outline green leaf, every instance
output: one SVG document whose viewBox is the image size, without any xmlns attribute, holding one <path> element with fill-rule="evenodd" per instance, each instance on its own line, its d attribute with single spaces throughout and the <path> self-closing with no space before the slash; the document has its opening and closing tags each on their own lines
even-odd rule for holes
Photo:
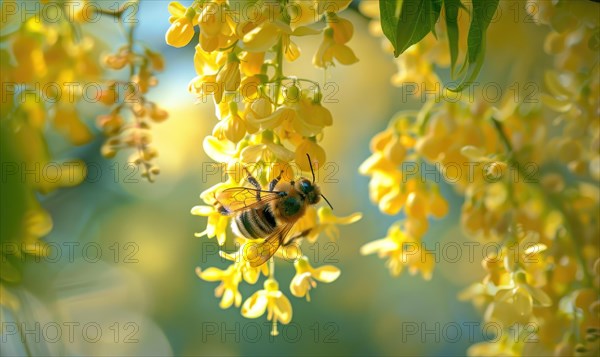
<svg viewBox="0 0 600 357">
<path fill-rule="evenodd" d="M 454 72 L 458 55 L 459 45 L 458 43 L 459 39 L 458 16 L 459 10 L 462 6 L 460 0 L 444 0 L 445 17 L 451 62 L 451 73 L 454 77 Z"/>
<path fill-rule="evenodd" d="M 442 0 L 405 0 L 401 1 L 393 0 L 380 0 L 380 9 L 383 32 L 393 45 L 396 58 L 412 45 L 417 43 L 433 30 L 441 12 Z"/>
<path fill-rule="evenodd" d="M 402 6 L 403 0 L 380 0 L 379 3 L 380 13 L 380 17 L 382 30 L 384 34 L 395 47 L 396 41 L 397 27 L 399 22 L 400 10 Z"/>
<path fill-rule="evenodd" d="M 483 64 L 485 52 L 486 40 L 486 31 L 498 7 L 499 0 L 472 0 L 473 7 L 472 12 L 472 16 L 467 41 L 467 56 L 464 63 L 467 67 L 467 73 L 456 88 L 448 88 L 449 90 L 457 92 L 462 90 L 467 86 L 472 83 L 479 73 Z"/>
</svg>

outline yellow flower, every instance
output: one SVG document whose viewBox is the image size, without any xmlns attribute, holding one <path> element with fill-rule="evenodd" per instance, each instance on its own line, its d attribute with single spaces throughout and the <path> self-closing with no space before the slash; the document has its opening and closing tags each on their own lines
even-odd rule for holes
<svg viewBox="0 0 600 357">
<path fill-rule="evenodd" d="M 239 59 L 235 55 L 231 55 L 228 60 L 224 67 L 220 70 L 216 77 L 216 82 L 217 88 L 214 94 L 215 103 L 219 104 L 223 97 L 224 92 L 235 92 L 239 88 L 241 80 L 240 65 Z"/>
<path fill-rule="evenodd" d="M 223 24 L 223 8 L 222 4 L 213 3 L 209 2 L 210 3 L 206 3 L 201 12 L 199 18 L 199 26 L 201 30 L 201 35 L 209 37 L 213 37 L 218 36 L 221 32 L 221 28 Z"/>
<path fill-rule="evenodd" d="M 252 76 L 261 73 L 261 69 L 264 63 L 265 57 L 265 52 L 254 52 L 244 51 L 240 54 L 239 58 L 241 62 L 240 64 L 240 68 L 242 72 L 245 76 Z"/>
<path fill-rule="evenodd" d="M 231 163 L 236 161 L 238 152 L 235 144 L 229 141 L 225 140 L 220 140 L 213 136 L 206 136 L 203 142 L 203 148 L 206 153 L 209 157 L 217 162 L 224 163 Z"/>
<path fill-rule="evenodd" d="M 333 121 L 332 116 L 330 111 L 324 107 L 318 102 L 308 97 L 306 92 L 302 91 L 300 100 L 295 99 L 293 102 L 287 101 L 286 106 L 293 109 L 296 114 L 290 118 L 289 118 L 291 126 L 296 133 L 308 137 L 320 134 L 325 126 L 331 126 Z"/>
<path fill-rule="evenodd" d="M 263 264 L 257 267 L 253 267 L 250 263 L 248 259 L 245 259 L 244 254 L 246 251 L 244 245 L 247 240 L 239 239 L 244 241 L 240 249 L 233 254 L 229 254 L 221 250 L 220 253 L 221 257 L 234 262 L 238 267 L 237 269 L 240 271 L 244 280 L 245 281 L 250 284 L 255 284 L 258 280 L 261 273 L 265 276 L 269 276 L 269 270 L 267 264 Z M 254 241 L 253 239 L 248 241 Z"/>
<path fill-rule="evenodd" d="M 304 26 L 298 26 L 293 29 L 282 21 L 278 19 L 274 21 L 264 22 L 257 26 L 246 32 L 244 31 L 242 36 L 243 46 L 242 46 L 245 50 L 253 52 L 263 52 L 267 51 L 277 44 L 278 41 L 283 35 L 284 51 L 290 51 L 295 52 L 295 45 L 291 44 L 290 36 L 304 36 L 317 34 L 321 31 Z M 291 53 L 287 55 L 292 61 L 296 56 Z"/>
<path fill-rule="evenodd" d="M 274 23 L 270 22 L 265 22 L 245 34 L 242 38 L 243 48 L 251 52 L 265 52 L 272 48 L 278 41 L 281 35 L 281 27 Z"/>
<path fill-rule="evenodd" d="M 168 9 L 172 16 L 171 16 L 169 20 L 171 24 L 165 35 L 166 43 L 174 47 L 182 47 L 188 44 L 194 36 L 194 28 L 198 23 L 198 16 L 192 7 L 186 8 L 178 2 L 172 2 L 168 5 Z"/>
<path fill-rule="evenodd" d="M 247 164 L 262 162 L 271 163 L 279 161 L 288 162 L 292 161 L 294 157 L 294 153 L 289 150 L 282 145 L 273 142 L 273 134 L 267 131 L 261 133 L 260 143 L 248 146 L 243 149 L 240 154 L 240 161 Z"/>
<path fill-rule="evenodd" d="M 330 239 L 334 241 L 338 239 L 340 233 L 337 225 L 348 225 L 359 221 L 362 217 L 362 213 L 356 212 L 344 217 L 339 217 L 334 215 L 330 207 L 326 206 L 321 206 L 317 212 L 319 222 L 311 231 L 309 235 L 306 237 L 308 242 L 314 243 L 320 234 L 323 233 Z"/>
<path fill-rule="evenodd" d="M 295 153 L 295 162 L 302 171 L 310 172 L 311 170 L 310 164 L 308 160 L 307 154 L 310 156 L 313 168 L 315 172 L 322 167 L 326 162 L 326 155 L 325 150 L 314 141 L 315 140 L 304 138 L 296 148 Z"/>
<path fill-rule="evenodd" d="M 349 20 L 342 18 L 334 14 L 328 16 L 328 24 L 333 30 L 333 38 L 336 43 L 341 44 L 345 44 L 350 41 L 353 35 L 354 30 L 353 25 Z"/>
<path fill-rule="evenodd" d="M 528 322 L 532 315 L 534 305 L 538 306 L 547 307 L 552 305 L 552 300 L 544 291 L 539 288 L 529 285 L 526 280 L 526 276 L 524 272 L 512 273 L 512 280 L 509 286 L 498 290 L 495 295 L 493 305 L 490 305 L 491 313 L 491 318 L 502 323 L 506 327 L 510 326 L 516 322 L 524 323 Z"/>
<path fill-rule="evenodd" d="M 199 233 L 195 233 L 195 237 L 201 237 L 205 235 L 209 238 L 217 237 L 218 244 L 221 246 L 225 244 L 226 238 L 226 231 L 228 223 L 228 217 L 223 215 L 216 210 L 214 206 L 206 206 L 201 205 L 195 206 L 191 209 L 191 214 L 195 215 L 200 216 L 208 217 L 206 229 Z"/>
<path fill-rule="evenodd" d="M 338 62 L 344 65 L 349 65 L 358 62 L 358 59 L 350 47 L 349 47 L 344 44 L 337 43 L 334 39 L 334 31 L 331 27 L 324 31 L 324 38 L 313 58 L 313 65 L 320 68 L 325 68 L 334 65 L 333 59 L 335 58 Z"/>
<path fill-rule="evenodd" d="M 279 290 L 279 286 L 276 280 L 269 278 L 264 282 L 264 289 L 256 292 L 244 302 L 241 308 L 241 314 L 247 318 L 257 318 L 263 315 L 267 310 L 267 319 L 272 322 L 272 326 L 271 335 L 278 336 L 277 323 L 280 322 L 287 325 L 291 320 L 292 316 L 292 307 L 290 302 L 286 296 Z"/>
<path fill-rule="evenodd" d="M 331 265 L 327 265 L 316 268 L 313 268 L 310 264 L 306 256 L 302 256 L 293 263 L 296 270 L 296 273 L 290 284 L 290 290 L 295 297 L 302 297 L 306 296 L 307 301 L 310 301 L 309 289 L 316 287 L 316 283 L 313 279 L 326 283 L 330 283 L 336 280 L 341 273 L 339 269 Z"/>
<path fill-rule="evenodd" d="M 281 126 L 283 122 L 290 121 L 295 115 L 294 110 L 284 106 L 280 107 L 273 112 L 272 109 L 272 105 L 268 99 L 260 97 L 247 107 L 246 119 L 255 126 L 259 127 L 262 129 L 275 129 Z"/>
<path fill-rule="evenodd" d="M 363 255 L 378 253 L 380 258 L 388 258 L 386 264 L 393 276 L 399 276 L 403 270 L 406 265 L 411 275 L 415 275 L 419 270 L 426 281 L 431 279 L 435 259 L 431 253 L 422 249 L 421 245 L 401 230 L 400 224 L 393 224 L 390 228 L 386 237 L 367 243 L 361 247 L 360 252 Z"/>
<path fill-rule="evenodd" d="M 292 0 L 287 8 L 288 15 L 290 18 L 290 23 L 292 30 L 300 26 L 304 26 L 309 25 L 319 20 L 320 14 L 317 14 L 317 8 L 314 0 Z"/>
<path fill-rule="evenodd" d="M 232 264 L 225 270 L 221 270 L 215 267 L 211 267 L 202 271 L 198 266 L 196 269 L 197 276 L 206 281 L 221 281 L 221 283 L 215 290 L 215 297 L 222 297 L 220 304 L 221 309 L 226 309 L 233 305 L 240 307 L 242 300 L 242 296 L 238 289 L 241 278 L 241 274 L 236 268 L 234 264 Z"/>
<path fill-rule="evenodd" d="M 200 76 L 211 74 L 215 74 L 215 78 L 218 70 L 226 63 L 227 59 L 227 55 L 223 52 L 214 52 L 208 53 L 201 48 L 200 45 L 196 45 L 195 49 L 194 60 L 194 68 L 197 74 Z"/>
<path fill-rule="evenodd" d="M 204 101 L 208 95 L 216 95 L 219 88 L 216 82 L 216 74 L 209 74 L 205 75 L 201 75 L 193 78 L 188 85 L 188 91 L 193 94 L 197 96 L 200 101 Z"/>
<path fill-rule="evenodd" d="M 203 6 L 199 19 L 200 35 L 199 40 L 199 44 L 202 49 L 207 52 L 212 52 L 220 48 L 225 48 L 231 45 L 232 41 L 237 40 L 234 31 L 236 24 L 228 11 L 225 11 L 224 7 L 225 5 L 221 2 L 206 2 Z"/>
<path fill-rule="evenodd" d="M 222 101 L 219 107 L 221 110 L 219 114 L 221 118 L 218 124 L 213 129 L 213 136 L 221 140 L 226 139 L 236 143 L 243 139 L 246 135 L 247 129 L 246 121 L 238 114 L 237 107 L 237 103 L 233 102 L 226 103 Z"/>
</svg>

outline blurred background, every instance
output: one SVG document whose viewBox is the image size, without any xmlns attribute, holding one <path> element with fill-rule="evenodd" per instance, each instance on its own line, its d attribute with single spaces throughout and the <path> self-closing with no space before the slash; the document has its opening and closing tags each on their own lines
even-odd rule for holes
<svg viewBox="0 0 600 357">
<path fill-rule="evenodd" d="M 280 326 L 281 336 L 271 337 L 266 319 L 247 320 L 234 308 L 221 310 L 213 293 L 217 284 L 197 279 L 195 267 L 226 266 L 216 255 L 216 241 L 193 236 L 205 228 L 206 220 L 190 214 L 190 208 L 201 203 L 198 194 L 224 178 L 218 174 L 207 175 L 203 165 L 212 162 L 202 150 L 202 141 L 216 122 L 213 103 L 197 103 L 186 87 L 194 74 L 192 45 L 178 51 L 166 45 L 163 37 L 168 27 L 167 1 L 141 1 L 137 36 L 165 56 L 166 70 L 158 76 L 159 85 L 148 94 L 171 114 L 168 120 L 154 127 L 154 142 L 160 153 L 157 162 L 162 171 L 153 184 L 139 178 L 122 155 L 111 161 L 100 156 L 101 135 L 92 143 L 74 149 L 59 136 L 49 138 L 54 156 L 81 158 L 91 169 L 88 178 L 81 185 L 38 197 L 54 221 L 53 229 L 44 239 L 54 251 L 48 258 L 27 257 L 22 285 L 7 287 L 22 303 L 18 314 L 2 307 L 2 355 L 11 355 L 277 355 L 463 355 L 469 345 L 492 338 L 494 334 L 481 328 L 481 315 L 468 302 L 457 301 L 458 292 L 483 276 L 480 256 L 455 262 L 439 261 L 431 281 L 407 274 L 392 279 L 380 258 L 359 256 L 359 248 L 368 242 L 385 236 L 389 226 L 399 218 L 382 215 L 368 199 L 368 178 L 358 175 L 357 168 L 369 155 L 369 138 L 386 127 L 389 118 L 400 109 L 420 108 L 421 101 L 404 101 L 402 90 L 389 84 L 396 68 L 390 55 L 383 52 L 380 40 L 368 34 L 368 21 L 352 7 L 344 13 L 355 24 L 355 34 L 350 44 L 361 61 L 351 67 L 339 66 L 325 71 L 314 69 L 310 61 L 319 43 L 299 40 L 302 54 L 297 62 L 286 65 L 286 73 L 336 84 L 329 88 L 333 101 L 326 103 L 334 117 L 334 125 L 326 130 L 322 144 L 337 169 L 331 177 L 337 182 L 322 183 L 322 189 L 340 216 L 363 211 L 363 219 L 354 225 L 341 227 L 340 241 L 331 246 L 324 238 L 306 253 L 314 254 L 316 265 L 336 264 L 343 273 L 333 284 L 321 284 L 311 292 L 311 302 L 289 296 L 295 313 L 291 325 Z M 520 24 L 507 33 L 505 28 L 492 26 L 482 80 L 505 78 L 518 57 L 536 61 L 530 47 L 537 35 L 535 24 Z M 460 197 L 445 185 L 442 193 L 452 202 L 449 216 L 431 223 L 424 243 L 434 251 L 437 244 L 466 241 L 459 226 Z M 109 47 L 121 36 L 115 26 L 101 22 L 87 25 L 86 30 L 102 35 Z M 289 282 L 294 273 L 292 264 L 279 264 L 280 282 Z M 84 121 L 99 134 L 92 123 L 102 108 L 92 107 Z M 261 286 L 242 284 L 241 291 L 245 299 Z M 505 38 L 523 38 L 508 44 Z M 281 286 L 283 293 L 289 293 L 289 286 Z"/>
</svg>

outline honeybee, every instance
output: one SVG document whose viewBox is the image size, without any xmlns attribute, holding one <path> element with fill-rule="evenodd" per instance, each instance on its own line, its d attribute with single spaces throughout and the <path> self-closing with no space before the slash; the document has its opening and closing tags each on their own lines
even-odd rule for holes
<svg viewBox="0 0 600 357">
<path fill-rule="evenodd" d="M 216 194 L 217 206 L 218 211 L 223 215 L 235 217 L 231 223 L 232 230 L 236 235 L 251 239 L 265 238 L 264 240 L 256 245 L 257 256 L 249 260 L 251 266 L 256 267 L 262 265 L 273 256 L 280 246 L 289 244 L 295 240 L 308 234 L 310 229 L 296 233 L 290 237 L 286 237 L 294 225 L 305 213 L 308 206 L 317 204 L 322 197 L 333 210 L 331 205 L 315 182 L 315 175 L 310 157 L 307 153 L 312 175 L 312 182 L 304 177 L 288 182 L 281 180 L 281 174 L 269 183 L 268 190 L 264 190 L 256 179 L 247 171 L 247 181 L 254 187 L 236 187 L 226 189 Z"/>
</svg>

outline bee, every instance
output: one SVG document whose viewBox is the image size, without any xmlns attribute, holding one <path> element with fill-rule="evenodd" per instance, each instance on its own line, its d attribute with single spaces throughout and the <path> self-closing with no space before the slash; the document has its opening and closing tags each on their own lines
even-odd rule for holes
<svg viewBox="0 0 600 357">
<path fill-rule="evenodd" d="M 304 177 L 289 182 L 281 180 L 281 174 L 270 182 L 267 190 L 263 189 L 257 180 L 247 171 L 247 181 L 254 187 L 236 187 L 226 189 L 216 194 L 217 210 L 223 215 L 234 217 L 231 223 L 231 228 L 236 235 L 251 239 L 265 238 L 264 240 L 256 245 L 257 256 L 249 260 L 251 267 L 257 267 L 263 264 L 273 256 L 280 246 L 286 246 L 295 240 L 308 234 L 310 229 L 295 233 L 292 237 L 287 237 L 293 226 L 305 213 L 308 206 L 317 204 L 322 197 L 333 210 L 333 208 L 318 186 L 315 182 L 315 175 L 310 157 L 307 153 L 312 175 L 312 182 Z"/>
</svg>

